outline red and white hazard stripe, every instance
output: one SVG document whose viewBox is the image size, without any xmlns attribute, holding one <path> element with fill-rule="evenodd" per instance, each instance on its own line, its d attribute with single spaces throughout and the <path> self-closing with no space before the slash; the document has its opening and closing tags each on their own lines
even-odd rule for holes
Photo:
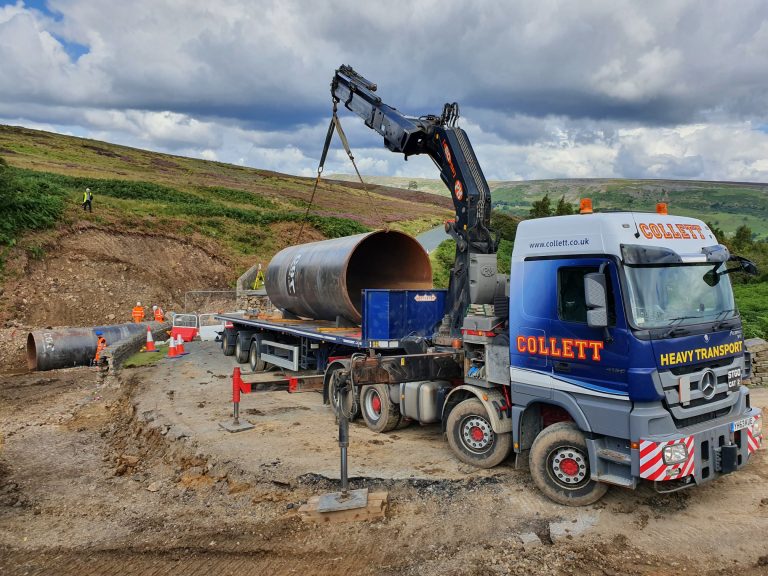
<svg viewBox="0 0 768 576">
<path fill-rule="evenodd" d="M 694 474 L 695 470 L 695 464 L 694 435 L 675 440 L 660 442 L 655 442 L 644 440 L 640 440 L 640 477 L 650 480 L 659 481 L 678 479 Z M 663 451 L 665 447 L 681 443 L 686 445 L 688 456 L 687 460 L 678 464 L 666 465 L 663 460 Z"/>
<path fill-rule="evenodd" d="M 762 434 L 759 436 L 755 436 L 753 435 L 751 427 L 747 427 L 747 441 L 748 453 L 750 455 L 761 447 L 763 438 Z M 761 418 L 759 414 L 756 418 Z"/>
</svg>

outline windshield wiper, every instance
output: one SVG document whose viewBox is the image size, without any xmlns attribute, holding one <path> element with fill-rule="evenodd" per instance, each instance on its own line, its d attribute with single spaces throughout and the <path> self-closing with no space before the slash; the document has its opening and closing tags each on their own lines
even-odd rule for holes
<svg viewBox="0 0 768 576">
<path fill-rule="evenodd" d="M 677 325 L 671 325 L 669 329 L 664 333 L 663 338 L 668 338 L 681 335 L 688 334 L 689 330 L 687 328 Z M 700 316 L 683 316 L 669 319 L 673 324 L 678 324 L 684 320 L 690 319 L 703 318 Z"/>
<path fill-rule="evenodd" d="M 728 321 L 734 318 L 726 318 L 727 314 L 736 312 L 736 308 L 732 309 L 727 309 L 722 311 L 718 313 L 714 320 L 716 322 L 712 329 L 715 331 L 720 330 L 723 326 L 727 324 Z M 721 320 L 721 316 L 723 317 Z"/>
</svg>

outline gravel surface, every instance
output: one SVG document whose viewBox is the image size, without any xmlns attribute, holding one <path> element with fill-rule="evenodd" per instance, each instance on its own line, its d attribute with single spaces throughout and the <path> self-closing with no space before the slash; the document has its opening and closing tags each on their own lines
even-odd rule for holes
<svg viewBox="0 0 768 576">
<path fill-rule="evenodd" d="M 768 573 L 768 546 L 763 535 L 768 527 L 768 461 L 761 450 L 745 470 L 691 490 L 660 497 L 647 485 L 633 492 L 613 488 L 598 505 L 577 509 L 558 506 L 538 495 L 526 471 L 515 470 L 512 460 L 491 471 L 467 470 L 453 460 L 437 428 L 413 426 L 378 437 L 359 424 L 351 426 L 350 467 L 354 485 L 389 491 L 388 517 L 378 522 L 316 525 L 300 522 L 296 509 L 310 497 L 337 489 L 337 456 L 333 418 L 316 393 L 257 392 L 243 398 L 244 414 L 257 428 L 233 435 L 217 429 L 217 422 L 230 416 L 229 376 L 235 364 L 212 347 L 193 344 L 190 355 L 152 367 L 123 371 L 118 379 L 84 368 L 3 377 L 0 381 L 0 429 L 6 441 L 0 459 L 0 571 L 4 574 L 293 574 L 470 575 L 521 574 L 669 575 L 673 574 L 752 575 Z M 768 390 L 755 389 L 752 404 L 768 405 Z"/>
</svg>

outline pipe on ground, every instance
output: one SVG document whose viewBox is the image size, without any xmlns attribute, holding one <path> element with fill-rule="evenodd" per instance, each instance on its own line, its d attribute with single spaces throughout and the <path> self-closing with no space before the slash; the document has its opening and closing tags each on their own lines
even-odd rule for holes
<svg viewBox="0 0 768 576">
<path fill-rule="evenodd" d="M 415 238 L 398 231 L 376 231 L 368 233 L 288 247 L 276 254 L 267 267 L 265 282 L 266 291 L 273 305 L 301 317 L 323 320 L 333 320 L 342 317 L 358 324 L 362 321 L 362 289 L 431 289 L 433 285 L 431 264 L 427 253 Z"/>
<path fill-rule="evenodd" d="M 95 355 L 97 346 L 96 331 L 101 331 L 108 345 L 147 331 L 148 323 L 127 323 L 123 324 L 95 327 L 60 328 L 47 330 L 41 330 L 29 333 L 26 347 L 27 363 L 28 369 L 41 371 L 78 366 L 89 366 Z"/>
</svg>

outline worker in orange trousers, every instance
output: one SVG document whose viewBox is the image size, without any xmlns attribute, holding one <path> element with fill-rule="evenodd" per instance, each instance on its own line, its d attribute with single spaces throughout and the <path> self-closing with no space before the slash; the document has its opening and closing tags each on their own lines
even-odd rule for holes
<svg viewBox="0 0 768 576">
<path fill-rule="evenodd" d="M 95 333 L 97 337 L 97 344 L 96 353 L 94 359 L 94 364 L 98 365 L 101 355 L 102 351 L 107 347 L 107 343 L 101 331 L 96 331 Z"/>
<path fill-rule="evenodd" d="M 135 323 L 141 323 L 144 319 L 145 314 L 144 309 L 141 304 L 141 302 L 137 302 L 136 306 L 132 309 L 132 318 Z"/>
</svg>

